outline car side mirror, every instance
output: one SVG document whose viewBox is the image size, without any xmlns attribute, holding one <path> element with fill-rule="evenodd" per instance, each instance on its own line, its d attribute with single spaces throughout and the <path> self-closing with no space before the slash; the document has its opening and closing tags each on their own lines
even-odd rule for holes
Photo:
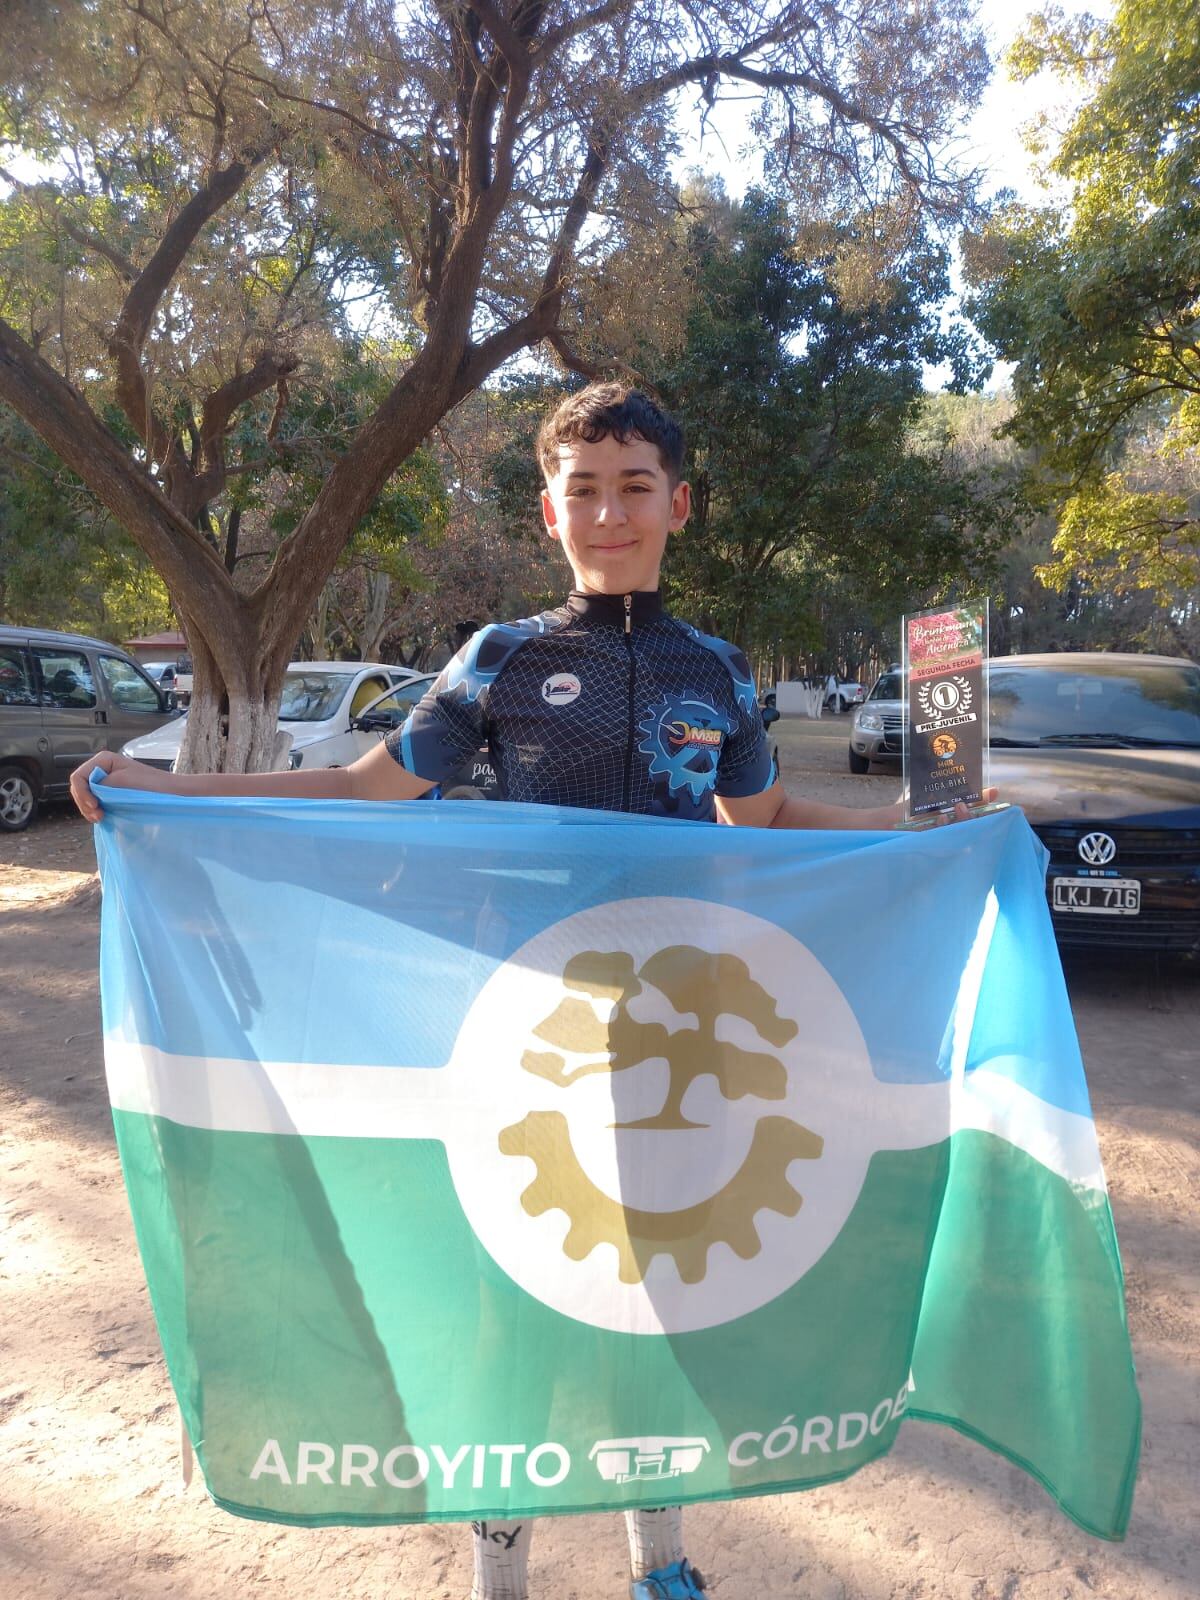
<svg viewBox="0 0 1200 1600">
<path fill-rule="evenodd" d="M 163 708 L 169 711 L 173 711 L 177 709 L 177 697 L 173 690 L 161 691 L 161 696 L 163 703 Z"/>
<path fill-rule="evenodd" d="M 398 719 L 396 713 L 384 711 L 369 711 L 361 716 L 352 720 L 352 728 L 359 731 L 386 733 L 398 725 Z"/>
</svg>

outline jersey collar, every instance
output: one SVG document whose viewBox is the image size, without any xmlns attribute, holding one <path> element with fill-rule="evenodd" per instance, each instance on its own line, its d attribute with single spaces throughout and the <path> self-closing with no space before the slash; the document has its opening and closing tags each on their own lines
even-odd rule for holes
<svg viewBox="0 0 1200 1600">
<path fill-rule="evenodd" d="M 624 594 L 597 594 L 574 590 L 568 596 L 566 608 L 572 616 L 594 623 L 606 623 L 623 628 L 626 614 Z M 630 615 L 634 622 L 641 623 L 652 620 L 664 614 L 660 590 L 648 591 L 635 591 L 632 595 Z"/>
</svg>

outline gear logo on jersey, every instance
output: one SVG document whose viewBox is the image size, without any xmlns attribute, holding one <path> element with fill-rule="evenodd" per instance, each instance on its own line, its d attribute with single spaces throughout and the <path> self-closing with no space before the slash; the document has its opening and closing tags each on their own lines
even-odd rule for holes
<svg viewBox="0 0 1200 1600">
<path fill-rule="evenodd" d="M 734 731 L 732 719 L 706 702 L 678 697 L 668 697 L 652 707 L 639 724 L 642 737 L 638 750 L 649 758 L 650 777 L 666 777 L 671 795 L 688 790 L 696 803 L 715 786 L 719 758 L 724 739 Z"/>
<path fill-rule="evenodd" d="M 566 705 L 577 699 L 581 692 L 581 681 L 573 674 L 563 673 L 546 678 L 542 686 L 542 698 L 548 705 Z"/>
</svg>

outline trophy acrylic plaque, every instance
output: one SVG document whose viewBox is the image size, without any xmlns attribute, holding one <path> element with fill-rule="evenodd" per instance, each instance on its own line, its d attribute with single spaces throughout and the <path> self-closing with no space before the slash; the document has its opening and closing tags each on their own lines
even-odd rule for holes
<svg viewBox="0 0 1200 1600">
<path fill-rule="evenodd" d="M 903 618 L 903 663 L 906 692 L 905 736 L 903 750 L 907 818 L 913 821 L 953 808 L 958 802 L 977 809 L 982 805 L 986 779 L 988 713 L 985 663 L 987 655 L 988 615 L 986 604 L 914 613 Z"/>
</svg>

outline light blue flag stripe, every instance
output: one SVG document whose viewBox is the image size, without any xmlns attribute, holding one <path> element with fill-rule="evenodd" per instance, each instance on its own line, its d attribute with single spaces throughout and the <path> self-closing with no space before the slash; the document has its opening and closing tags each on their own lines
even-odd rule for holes
<svg viewBox="0 0 1200 1600">
<path fill-rule="evenodd" d="M 102 856 L 117 835 L 134 871 L 122 873 L 120 893 L 133 897 L 103 954 L 107 1031 L 182 1055 L 425 1068 L 446 1062 L 474 997 L 496 968 L 543 926 L 605 901 L 685 894 L 749 909 L 801 937 L 848 998 L 882 1081 L 917 1083 L 945 1078 L 950 1069 L 944 1022 L 994 884 L 1001 911 L 992 933 L 965 1069 L 986 1062 L 1055 1108 L 1088 1115 L 1087 1092 L 1041 888 L 1044 852 L 1016 811 L 921 835 L 704 828 L 704 883 L 696 883 L 695 825 L 554 807 L 190 800 L 111 790 L 97 844 Z M 881 948 L 870 915 L 881 872 L 909 910 L 906 948 Z M 1014 1027 L 1014 983 L 1019 967 L 1022 1009 L 1041 1018 L 1038 1054 L 1028 1053 L 1029 1026 Z M 186 963 L 189 991 L 209 998 L 184 1002 L 172 968 Z M 148 812 L 184 825 L 145 829 Z M 128 988 L 134 958 L 149 982 Z M 173 995 L 169 1016 L 154 1008 Z"/>
</svg>

